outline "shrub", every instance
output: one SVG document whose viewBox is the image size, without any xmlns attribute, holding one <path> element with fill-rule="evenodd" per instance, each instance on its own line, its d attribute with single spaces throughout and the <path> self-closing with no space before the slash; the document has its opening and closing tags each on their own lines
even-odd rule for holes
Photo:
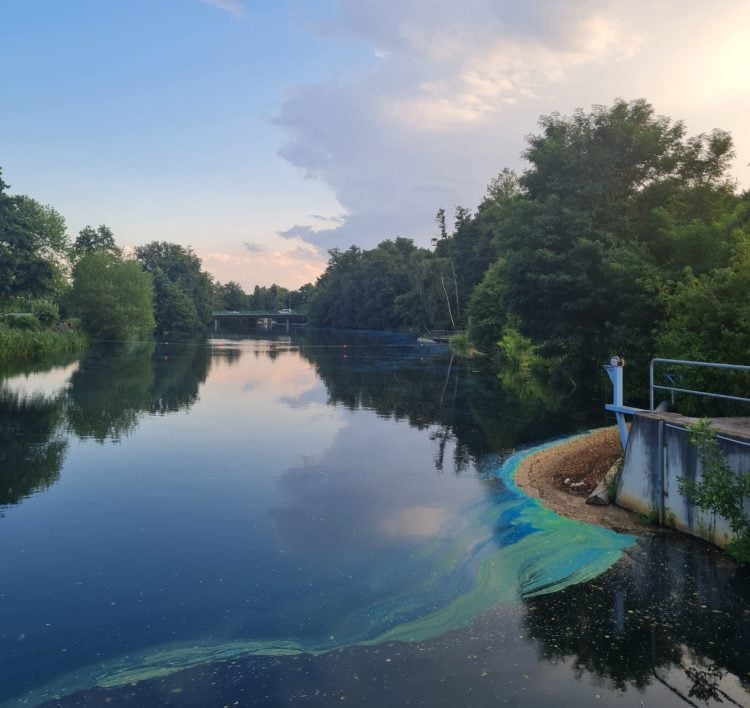
<svg viewBox="0 0 750 708">
<path fill-rule="evenodd" d="M 35 302 L 32 308 L 33 315 L 37 318 L 41 326 L 45 328 L 49 328 L 56 322 L 59 320 L 59 309 L 57 305 L 47 300 L 40 300 Z"/>
<path fill-rule="evenodd" d="M 17 316 L 10 316 L 5 318 L 4 320 L 7 326 L 11 329 L 33 331 L 40 330 L 40 322 L 34 315 L 19 315 Z"/>
<path fill-rule="evenodd" d="M 449 338 L 449 347 L 454 353 L 460 356 L 469 356 L 471 353 L 471 344 L 467 335 L 463 334 L 455 334 Z"/>
</svg>

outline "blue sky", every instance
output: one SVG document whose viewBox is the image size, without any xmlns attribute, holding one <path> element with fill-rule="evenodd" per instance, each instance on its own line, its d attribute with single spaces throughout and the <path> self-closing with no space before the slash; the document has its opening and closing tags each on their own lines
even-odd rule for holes
<svg viewBox="0 0 750 708">
<path fill-rule="evenodd" d="M 427 246 L 438 207 L 476 206 L 489 180 L 504 167 L 523 169 L 520 152 L 539 115 L 644 96 L 659 113 L 685 120 L 690 134 L 721 127 L 733 133 L 737 149 L 734 174 L 744 188 L 750 187 L 750 87 L 746 78 L 750 46 L 743 34 L 750 23 L 750 6 L 742 0 L 708 4 L 701 0 L 616 2 L 603 0 L 514 2 L 507 0 L 329 0 L 325 2 L 229 0 L 0 0 L 0 168 L 13 193 L 24 193 L 55 207 L 65 216 L 72 237 L 86 224 L 108 223 L 121 244 L 135 246 L 158 238 L 192 246 L 219 281 L 238 280 L 245 288 L 277 282 L 293 287 L 314 279 L 325 264 L 327 247 L 370 246 L 385 238 L 404 234 Z"/>
</svg>

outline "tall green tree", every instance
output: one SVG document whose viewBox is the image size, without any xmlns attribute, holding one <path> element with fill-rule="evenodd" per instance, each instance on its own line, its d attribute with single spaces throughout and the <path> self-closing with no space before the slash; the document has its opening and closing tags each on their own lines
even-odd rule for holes
<svg viewBox="0 0 750 708">
<path fill-rule="evenodd" d="M 234 281 L 230 281 L 225 284 L 216 283 L 215 288 L 217 299 L 218 309 L 239 310 L 247 309 L 249 302 L 249 298 L 240 284 Z"/>
<path fill-rule="evenodd" d="M 63 287 L 64 279 L 65 256 L 68 248 L 65 221 L 55 209 L 23 195 L 12 196 L 7 193 L 8 186 L 3 180 L 0 172 L 0 300 L 12 297 L 42 297 L 55 294 Z"/>
<path fill-rule="evenodd" d="M 75 260 L 87 254 L 98 252 L 103 252 L 115 255 L 121 255 L 121 250 L 116 244 L 112 230 L 106 224 L 102 224 L 95 228 L 89 225 L 83 228 L 80 232 L 74 243 L 72 251 Z"/>
<path fill-rule="evenodd" d="M 93 338 L 111 340 L 128 340 L 139 339 L 150 335 L 154 328 L 152 277 L 144 272 L 135 260 L 125 260 L 115 254 L 99 251 L 83 256 L 76 265 L 73 272 L 73 283 L 69 301 L 70 310 L 82 320 L 83 327 Z"/>
<path fill-rule="evenodd" d="M 342 327 L 384 329 L 403 326 L 406 309 L 400 299 L 412 290 L 414 286 L 411 270 L 414 256 L 419 250 L 410 239 L 399 237 L 394 240 L 383 241 L 374 249 L 366 251 L 354 246 L 346 251 L 331 249 L 327 269 L 319 278 L 308 305 L 308 313 L 312 320 L 320 325 Z"/>
<path fill-rule="evenodd" d="M 633 356 L 645 356 L 653 347 L 650 330 L 661 315 L 652 285 L 678 264 L 702 266 L 707 243 L 727 253 L 716 241 L 722 235 L 713 229 L 696 228 L 697 221 L 708 225 L 734 198 L 727 170 L 732 154 L 732 139 L 722 131 L 687 138 L 684 124 L 657 116 L 647 101 L 617 101 L 610 107 L 596 107 L 589 113 L 578 111 L 568 118 L 555 114 L 540 119 L 541 133 L 529 137 L 525 157 L 531 165 L 519 180 L 522 197 L 510 202 L 493 240 L 503 267 L 488 274 L 502 291 L 495 319 L 500 322 L 513 318 L 520 323 L 521 333 L 553 353 L 563 354 L 587 367 L 614 350 Z M 703 246 L 682 249 L 690 234 Z"/>
<path fill-rule="evenodd" d="M 147 273 L 155 273 L 157 268 L 173 287 L 166 287 L 161 277 L 157 279 L 156 306 L 156 330 L 159 335 L 180 332 L 182 336 L 196 335 L 203 331 L 209 322 L 213 304 L 213 285 L 210 275 L 202 270 L 201 261 L 191 248 L 167 242 L 154 242 L 135 248 L 136 259 Z M 177 308 L 175 304 L 175 297 L 188 300 L 192 307 L 183 308 L 184 302 Z M 178 321 L 169 318 L 176 317 L 179 311 L 186 315 Z M 170 298 L 171 304 L 160 302 L 163 297 Z M 175 288 L 181 292 L 183 296 L 176 296 Z"/>
</svg>

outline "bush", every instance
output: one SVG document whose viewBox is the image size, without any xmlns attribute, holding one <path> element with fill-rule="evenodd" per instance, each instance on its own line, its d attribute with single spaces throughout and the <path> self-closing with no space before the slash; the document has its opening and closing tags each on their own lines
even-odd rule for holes
<svg viewBox="0 0 750 708">
<path fill-rule="evenodd" d="M 36 331 L 40 329 L 40 322 L 34 315 L 19 315 L 15 316 L 9 316 L 3 319 L 9 329 L 32 331 Z"/>
<path fill-rule="evenodd" d="M 472 349 L 470 341 L 467 335 L 463 334 L 455 334 L 449 338 L 449 346 L 452 352 L 460 356 L 470 356 Z"/>
<path fill-rule="evenodd" d="M 50 327 L 59 320 L 59 309 L 57 305 L 47 300 L 40 300 L 35 302 L 32 308 L 33 315 L 36 317 L 43 328 L 48 328 Z"/>
</svg>

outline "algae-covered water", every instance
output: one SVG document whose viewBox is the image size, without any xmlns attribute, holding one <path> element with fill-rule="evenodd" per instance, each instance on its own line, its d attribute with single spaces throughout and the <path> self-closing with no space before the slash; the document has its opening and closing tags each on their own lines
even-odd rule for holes
<svg viewBox="0 0 750 708">
<path fill-rule="evenodd" d="M 556 399 L 504 390 L 492 375 L 438 347 L 425 347 L 402 335 L 309 332 L 184 344 L 142 344 L 92 349 L 78 361 L 53 362 L 34 371 L 12 371 L 0 385 L 0 703 L 33 705 L 327 705 L 346 700 L 373 705 L 493 705 L 500 702 L 540 706 L 554 696 L 579 703 L 645 700 L 664 705 L 700 700 L 747 701 L 750 594 L 744 571 L 702 546 L 651 536 L 641 540 L 558 517 L 521 493 L 511 480 L 521 457 L 592 424 Z M 717 635 L 688 631 L 703 619 Z"/>
</svg>

